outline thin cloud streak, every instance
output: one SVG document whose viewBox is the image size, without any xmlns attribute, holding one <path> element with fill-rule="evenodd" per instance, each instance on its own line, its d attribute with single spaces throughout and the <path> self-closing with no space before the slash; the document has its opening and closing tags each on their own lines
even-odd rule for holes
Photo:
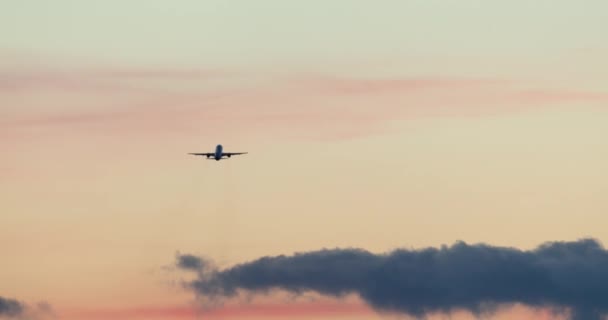
<svg viewBox="0 0 608 320">
<path fill-rule="evenodd" d="M 395 93 L 409 93 L 417 91 L 424 91 L 433 89 L 476 88 L 494 85 L 503 85 L 509 83 L 502 79 L 464 78 L 453 78 L 436 76 L 434 77 L 425 77 L 421 76 L 413 77 L 375 78 L 340 77 L 318 75 L 320 76 L 298 77 L 293 79 L 294 83 L 304 88 L 314 89 L 329 94 L 365 95 L 372 94 Z"/>
<path fill-rule="evenodd" d="M 299 317 L 347 315 L 362 315 L 373 314 L 372 310 L 363 304 L 334 302 L 295 302 L 284 304 L 259 303 L 246 305 L 226 305 L 212 309 L 205 309 L 195 306 L 149 306 L 121 309 L 79 309 L 67 310 L 61 313 L 62 318 L 69 319 L 111 319 L 156 318 L 182 318 L 191 319 L 199 317 L 214 319 L 231 318 L 238 317 L 242 318 L 277 317 L 284 317 L 288 318 Z"/>
<path fill-rule="evenodd" d="M 597 102 L 604 103 L 608 102 L 608 93 L 602 92 L 574 91 L 575 90 L 525 90 L 515 95 L 514 100 L 526 103 L 556 103 L 579 102 Z"/>
<path fill-rule="evenodd" d="M 17 93 L 68 92 L 74 94 L 153 94 L 157 92 L 168 92 L 172 84 L 187 85 L 197 84 L 202 85 L 208 85 L 217 81 L 229 80 L 238 75 L 234 72 L 215 68 L 198 68 L 168 67 L 164 68 L 148 67 L 87 66 L 65 66 L 59 67 L 47 62 L 42 65 L 31 63 L 22 63 L 18 65 L 0 65 L 0 92 L 19 94 Z M 201 90 L 200 86 L 197 90 Z"/>
</svg>

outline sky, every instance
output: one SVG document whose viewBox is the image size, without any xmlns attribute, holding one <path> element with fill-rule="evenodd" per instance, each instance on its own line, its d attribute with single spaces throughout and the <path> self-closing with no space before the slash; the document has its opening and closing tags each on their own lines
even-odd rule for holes
<svg viewBox="0 0 608 320">
<path fill-rule="evenodd" d="M 556 241 L 572 243 L 586 238 L 605 244 L 608 221 L 608 60 L 608 2 L 598 0 L 430 1 L 214 1 L 134 1 L 21 1 L 1 0 L 0 9 L 0 250 L 4 257 L 0 271 L 0 318 L 115 319 L 289 319 L 296 317 L 327 319 L 389 319 L 400 315 L 381 313 L 361 289 L 343 298 L 310 285 L 312 297 L 292 297 L 290 289 L 265 295 L 260 291 L 282 286 L 278 278 L 257 287 L 233 279 L 230 272 L 246 272 L 259 258 L 357 248 L 376 256 L 404 249 L 413 254 L 463 241 L 473 247 L 484 242 L 498 252 L 511 248 L 532 261 L 544 261 L 540 244 Z M 249 298 L 222 297 L 223 305 L 201 310 L 209 298 L 205 270 L 249 293 Z M 492 319 L 561 319 L 565 316 L 518 301 L 488 316 Z M 220 163 L 190 156 L 188 152 L 212 152 L 219 143 L 229 152 L 250 152 Z M 186 254 L 213 261 L 215 267 L 182 268 L 177 261 Z M 467 311 L 454 311 L 453 319 L 474 319 Z M 566 298 L 562 305 L 576 306 Z"/>
</svg>

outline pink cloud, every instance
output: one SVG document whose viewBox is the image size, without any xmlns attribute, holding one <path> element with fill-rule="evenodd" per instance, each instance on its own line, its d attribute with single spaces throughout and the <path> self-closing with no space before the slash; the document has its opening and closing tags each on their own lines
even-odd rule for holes
<svg viewBox="0 0 608 320">
<path fill-rule="evenodd" d="M 362 304 L 331 302 L 318 302 L 316 303 L 306 303 L 280 304 L 272 305 L 274 304 L 239 306 L 234 306 L 220 309 L 206 313 L 208 316 L 217 317 L 249 316 L 260 317 L 270 317 L 275 316 L 292 318 L 293 317 L 327 316 L 330 315 L 359 315 L 372 314 L 373 312 L 370 308 Z"/>
<path fill-rule="evenodd" d="M 241 72 L 220 70 L 155 68 L 95 68 L 78 72 L 41 70 L 12 72 L 0 71 L 0 88 L 16 88 L 25 92 L 30 96 L 37 96 L 39 88 L 60 88 L 68 92 L 88 92 L 87 99 L 65 96 L 47 101 L 49 108 L 37 108 L 44 111 L 25 113 L 17 110 L 25 109 L 18 98 L 13 99 L 16 105 L 10 105 L 6 116 L 0 119 L 0 140 L 19 138 L 24 130 L 39 128 L 52 134 L 53 130 L 66 130 L 83 134 L 105 130 L 114 133 L 171 134 L 235 133 L 244 132 L 304 139 L 349 139 L 388 131 L 386 124 L 392 120 L 415 117 L 474 116 L 505 113 L 551 106 L 556 103 L 570 102 L 601 103 L 608 101 L 608 93 L 577 90 L 522 90 L 512 81 L 496 78 L 417 77 L 373 78 L 340 77 L 320 75 L 270 76 L 247 82 L 255 77 Z M 83 105 L 76 111 L 56 111 L 55 106 L 68 103 Z M 108 109 L 96 105 L 105 100 L 109 102 Z M 228 80 L 216 88 L 213 80 Z M 162 80 L 164 84 L 159 86 L 152 80 Z"/>
<path fill-rule="evenodd" d="M 476 88 L 483 86 L 505 84 L 506 80 L 500 79 L 466 78 L 432 77 L 380 78 L 373 79 L 369 78 L 342 77 L 326 76 L 312 76 L 294 79 L 294 83 L 302 86 L 308 88 L 316 89 L 322 92 L 330 94 L 344 94 L 363 95 L 389 93 L 410 93 L 416 91 L 423 91 L 431 89 L 441 89 Z"/>
<path fill-rule="evenodd" d="M 24 71 L 0 70 L 0 91 L 11 92 L 31 92 L 35 90 L 57 90 L 78 91 L 83 90 L 106 91 L 117 91 L 126 89 L 124 85 L 120 85 L 110 82 L 104 82 L 86 75 L 66 72 L 44 71 L 39 70 L 33 71 Z"/>
<path fill-rule="evenodd" d="M 372 96 L 386 94 L 396 94 L 406 100 L 422 97 L 427 97 L 426 101 L 431 101 L 432 98 L 445 102 L 445 97 L 452 98 L 457 98 L 461 100 L 450 100 L 453 104 L 480 103 L 494 103 L 498 104 L 515 103 L 530 105 L 537 103 L 586 102 L 608 102 L 608 92 L 602 92 L 567 89 L 549 89 L 545 88 L 533 89 L 520 89 L 527 84 L 499 78 L 473 78 L 425 77 L 368 79 L 364 78 L 318 76 L 316 77 L 304 77 L 294 80 L 293 83 L 299 85 L 303 91 L 332 96 Z"/>
<path fill-rule="evenodd" d="M 205 83 L 230 76 L 233 74 L 225 70 L 193 68 L 130 68 L 108 67 L 84 67 L 58 68 L 41 66 L 33 67 L 0 67 L 0 92 L 28 92 L 51 91 L 90 92 L 105 93 L 109 92 L 120 93 L 150 93 L 167 90 L 157 86 L 153 90 L 146 86 L 154 85 L 161 81 L 184 82 L 195 82 Z"/>
<path fill-rule="evenodd" d="M 90 320 L 105 319 L 127 320 L 138 319 L 219 319 L 252 318 L 256 319 L 275 318 L 289 319 L 294 318 L 329 317 L 342 317 L 347 316 L 354 317 L 377 316 L 378 312 L 360 302 L 345 302 L 329 301 L 311 302 L 271 303 L 233 304 L 206 310 L 193 306 L 146 306 L 116 309 L 87 309 L 77 308 L 58 312 L 60 318 L 68 320 L 77 319 L 86 319 Z M 510 319 L 514 318 L 523 319 L 563 319 L 565 315 L 555 313 L 548 309 L 535 309 L 524 306 L 518 304 L 507 309 L 500 310 L 493 318 L 500 319 Z M 473 315 L 467 312 L 457 310 L 450 314 L 453 319 L 474 319 Z M 443 319 L 444 315 L 429 315 L 431 319 Z"/>
<path fill-rule="evenodd" d="M 60 313 L 63 319 L 148 319 L 152 318 L 181 319 L 193 319 L 203 317 L 209 319 L 217 319 L 238 317 L 242 318 L 281 317 L 285 318 L 344 315 L 364 315 L 373 314 L 372 310 L 365 305 L 358 303 L 317 302 L 309 303 L 271 304 L 273 303 L 240 305 L 231 305 L 209 310 L 202 310 L 198 308 L 189 306 L 149 306 L 125 309 L 81 309 L 67 310 Z"/>
<path fill-rule="evenodd" d="M 161 79 L 190 80 L 206 80 L 235 75 L 234 73 L 226 70 L 218 69 L 182 68 L 184 69 L 174 68 L 158 68 L 154 69 L 146 68 L 108 68 L 106 69 L 93 71 L 92 75 L 102 78 L 125 78 L 123 79 L 134 78 Z"/>
<path fill-rule="evenodd" d="M 514 95 L 514 100 L 523 102 L 524 103 L 556 103 L 579 102 L 608 102 L 608 93 L 602 92 L 577 91 L 573 90 L 548 90 L 524 90 Z"/>
<path fill-rule="evenodd" d="M 192 319 L 196 318 L 197 313 L 196 308 L 180 306 L 164 306 L 166 307 L 148 306 L 150 307 L 145 307 L 126 309 L 78 309 L 66 310 L 59 313 L 62 319 L 123 319 L 156 318 L 168 318 L 173 319 L 180 318 Z"/>
</svg>

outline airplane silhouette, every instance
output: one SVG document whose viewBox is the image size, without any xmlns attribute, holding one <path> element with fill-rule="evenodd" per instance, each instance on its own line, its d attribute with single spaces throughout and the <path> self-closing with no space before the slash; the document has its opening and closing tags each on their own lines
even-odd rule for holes
<svg viewBox="0 0 608 320">
<path fill-rule="evenodd" d="M 248 154 L 246 153 L 248 152 L 235 152 L 237 153 L 229 152 L 223 152 L 223 146 L 220 144 L 218 144 L 215 149 L 215 152 L 211 153 L 188 153 L 192 155 L 202 156 L 206 156 L 208 160 L 212 160 L 213 159 L 217 161 L 219 161 L 225 158 L 229 158 L 234 155 Z"/>
</svg>

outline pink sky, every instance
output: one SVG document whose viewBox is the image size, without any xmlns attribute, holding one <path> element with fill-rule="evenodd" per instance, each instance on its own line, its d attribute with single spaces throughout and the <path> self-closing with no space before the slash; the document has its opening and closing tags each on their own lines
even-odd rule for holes
<svg viewBox="0 0 608 320">
<path fill-rule="evenodd" d="M 606 4 L 504 2 L 420 3 L 408 1 L 379 4 L 332 1 L 289 4 L 274 0 L 261 3 L 185 2 L 179 6 L 131 0 L 86 4 L 60 0 L 52 5 L 17 3 L 5 6 L 0 15 L 6 26 L 0 29 L 0 183 L 0 249 L 7 257 L 0 269 L 0 297 L 12 297 L 31 305 L 47 300 L 61 319 L 196 319 L 195 294 L 177 285 L 185 275 L 171 269 L 177 251 L 209 256 L 225 267 L 265 256 L 337 247 L 357 247 L 381 253 L 398 247 L 419 248 L 449 244 L 459 240 L 530 249 L 546 241 L 591 237 L 606 242 L 608 173 L 608 66 L 605 57 Z M 358 299 L 289 303 L 272 295 L 260 303 L 222 307 L 201 317 L 224 319 L 291 317 L 386 319 L 394 316 L 377 313 Z M 492 319 L 551 319 L 549 312 L 518 306 L 498 312 Z M 246 151 L 250 154 L 218 163 L 186 155 L 190 152 L 210 152 L 221 142 L 227 151 Z M 459 314 L 455 318 L 468 319 L 471 315 Z"/>
</svg>

